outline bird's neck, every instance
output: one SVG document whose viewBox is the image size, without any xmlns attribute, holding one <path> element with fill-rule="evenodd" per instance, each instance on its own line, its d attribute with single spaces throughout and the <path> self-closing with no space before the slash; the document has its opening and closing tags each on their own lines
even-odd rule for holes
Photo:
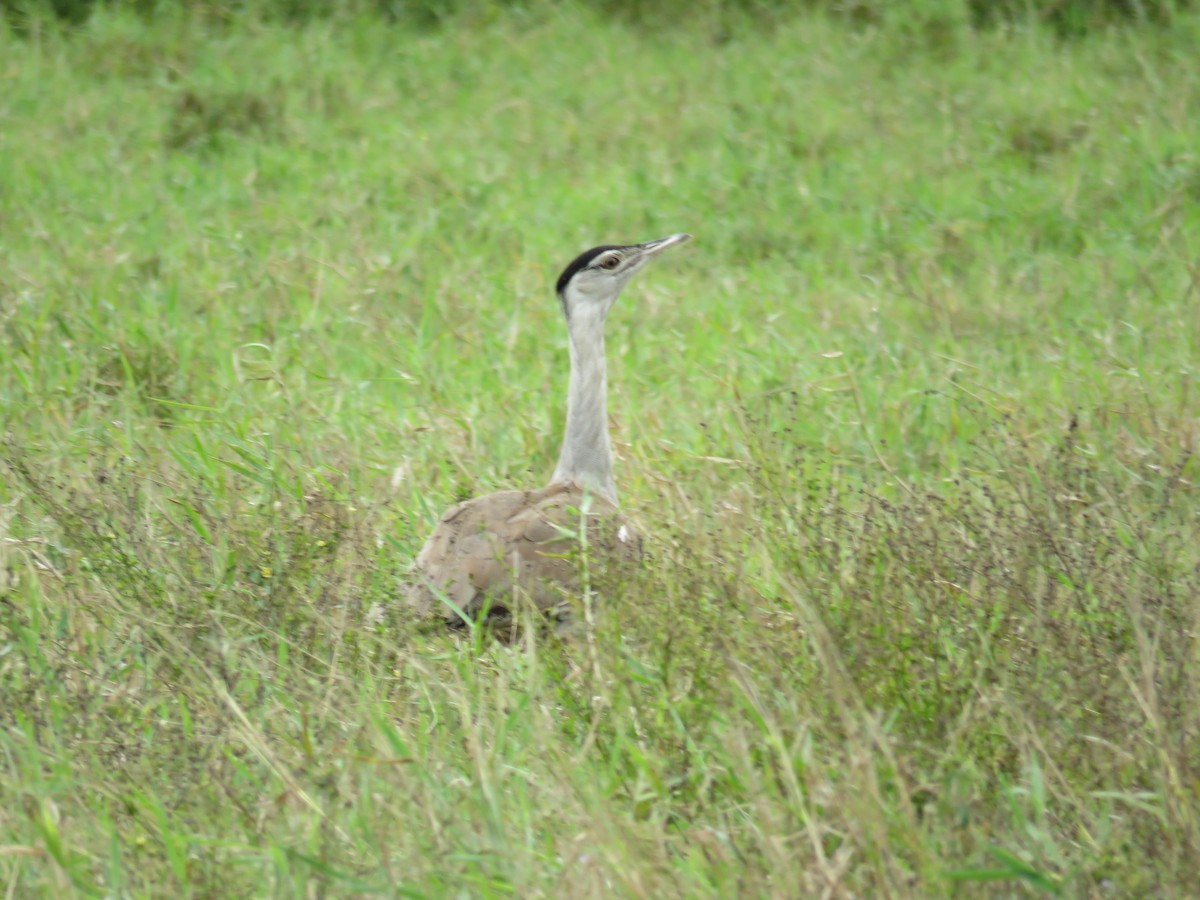
<svg viewBox="0 0 1200 900">
<path fill-rule="evenodd" d="M 566 428 L 560 455 L 553 479 L 557 483 L 574 483 L 595 492 L 616 503 L 616 492 L 607 419 L 606 388 L 606 370 L 603 323 L 580 320 L 570 322 L 570 374 Z"/>
</svg>

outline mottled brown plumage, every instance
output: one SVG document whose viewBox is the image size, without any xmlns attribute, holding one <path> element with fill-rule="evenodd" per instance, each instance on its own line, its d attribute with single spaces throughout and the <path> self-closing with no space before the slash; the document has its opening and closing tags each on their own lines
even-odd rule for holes
<svg viewBox="0 0 1200 900">
<path fill-rule="evenodd" d="M 640 538 L 614 505 L 596 494 L 585 495 L 577 485 L 558 484 L 531 491 L 503 491 L 468 500 L 451 507 L 443 516 L 417 558 L 410 598 L 422 616 L 442 618 L 449 625 L 463 625 L 463 614 L 474 621 L 487 606 L 489 619 L 504 618 L 527 603 L 561 621 L 569 617 L 572 598 L 578 598 L 581 585 L 580 535 L 582 522 L 586 519 L 589 556 L 606 562 L 636 560 L 642 551 Z"/>
</svg>

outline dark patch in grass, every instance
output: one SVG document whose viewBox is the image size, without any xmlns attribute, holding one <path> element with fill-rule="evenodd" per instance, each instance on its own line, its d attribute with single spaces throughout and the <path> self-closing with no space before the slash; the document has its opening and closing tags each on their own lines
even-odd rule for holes
<svg viewBox="0 0 1200 900">
<path fill-rule="evenodd" d="M 190 89 L 183 92 L 174 105 L 164 140 L 169 150 L 193 150 L 219 152 L 230 138 L 255 137 L 265 139 L 278 139 L 283 133 L 283 117 L 279 100 L 259 93 L 240 91 L 200 93 Z"/>
<path fill-rule="evenodd" d="M 978 28 L 992 27 L 1005 23 L 1029 21 L 1049 27 L 1061 38 L 1080 38 L 1090 33 L 1126 23 L 1152 24 L 1166 27 L 1174 22 L 1180 13 L 1194 7 L 1193 0 L 1036 0 L 969 0 L 968 4 L 973 24 Z"/>
<path fill-rule="evenodd" d="M 1059 124 L 1021 118 L 1010 123 L 1007 130 L 1007 141 L 1010 150 L 1023 159 L 1032 167 L 1036 167 L 1049 158 L 1069 153 L 1087 134 L 1087 128 L 1083 125 L 1064 126 Z"/>
<path fill-rule="evenodd" d="M 108 354 L 98 363 L 92 383 L 92 389 L 101 394 L 113 396 L 128 392 L 142 404 L 148 416 L 162 424 L 169 424 L 175 417 L 177 410 L 171 401 L 182 402 L 186 392 L 180 383 L 182 376 L 175 353 L 170 346 L 157 342 L 136 345 L 124 343 L 108 348 Z"/>
</svg>

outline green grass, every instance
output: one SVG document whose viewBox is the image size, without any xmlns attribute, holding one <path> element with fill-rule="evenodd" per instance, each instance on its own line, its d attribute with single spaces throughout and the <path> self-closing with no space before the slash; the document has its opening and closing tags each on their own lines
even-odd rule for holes
<svg viewBox="0 0 1200 900">
<path fill-rule="evenodd" d="M 1062 40 L 1041 27 L 972 31 L 962 16 L 860 23 L 812 14 L 758 28 L 712 4 L 680 23 L 659 25 L 565 7 L 474 13 L 432 31 L 357 17 L 285 25 L 244 16 L 143 18 L 102 8 L 84 28 L 0 34 L 0 882 L 8 896 L 1014 896 L 1191 896 L 1200 846 L 1200 503 L 1198 499 L 1200 305 L 1200 15 Z M 611 406 L 623 503 L 649 533 L 650 558 L 583 639 L 516 651 L 423 632 L 393 603 L 397 584 L 439 511 L 458 497 L 548 478 L 561 434 L 567 355 L 552 279 L 575 252 L 597 242 L 647 239 L 682 229 L 698 239 L 640 278 L 609 319 Z"/>
</svg>

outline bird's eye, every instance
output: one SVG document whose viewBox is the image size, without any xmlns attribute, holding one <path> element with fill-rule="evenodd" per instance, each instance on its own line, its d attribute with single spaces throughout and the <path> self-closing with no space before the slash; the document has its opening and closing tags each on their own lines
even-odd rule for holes
<svg viewBox="0 0 1200 900">
<path fill-rule="evenodd" d="M 619 265 L 620 261 L 619 257 L 614 256 L 606 258 L 601 264 L 601 267 L 606 270 L 613 270 Z"/>
</svg>

